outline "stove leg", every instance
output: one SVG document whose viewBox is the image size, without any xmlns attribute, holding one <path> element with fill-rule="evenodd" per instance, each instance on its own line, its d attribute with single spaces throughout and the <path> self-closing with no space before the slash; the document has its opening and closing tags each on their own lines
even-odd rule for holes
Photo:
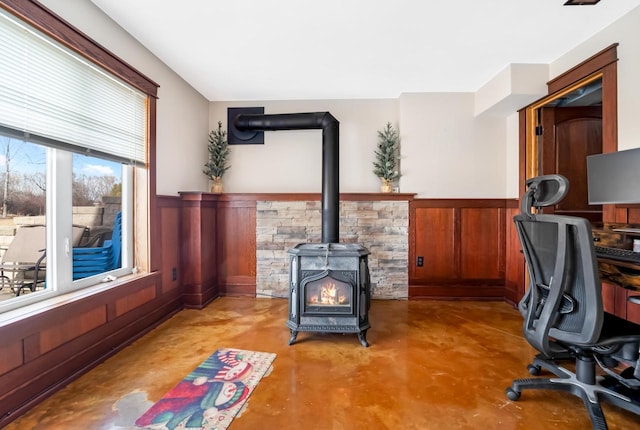
<svg viewBox="0 0 640 430">
<path fill-rule="evenodd" d="M 288 345 L 292 345 L 296 340 L 298 332 L 294 330 L 290 330 L 291 334 L 291 336 L 289 340 Z"/>
<path fill-rule="evenodd" d="M 361 344 L 365 347 L 369 347 L 369 344 L 366 339 L 366 330 L 363 331 L 358 333 L 358 338 Z"/>
</svg>

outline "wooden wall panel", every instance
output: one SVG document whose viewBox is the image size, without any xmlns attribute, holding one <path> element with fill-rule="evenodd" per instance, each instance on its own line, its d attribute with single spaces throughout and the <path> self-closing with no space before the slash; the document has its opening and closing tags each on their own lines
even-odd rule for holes
<svg viewBox="0 0 640 430">
<path fill-rule="evenodd" d="M 633 205 L 628 207 L 627 212 L 628 214 L 626 223 L 631 224 L 635 224 L 640 225 L 640 205 Z"/>
<path fill-rule="evenodd" d="M 501 199 L 417 199 L 410 203 L 410 275 L 409 297 L 440 298 L 503 299 L 505 295 L 506 238 L 505 227 L 506 201 Z M 416 259 L 420 256 L 425 256 L 423 269 L 416 266 Z"/>
<path fill-rule="evenodd" d="M 21 341 L 18 342 L 4 343 L 0 347 L 0 357 L 3 357 L 0 361 L 0 375 L 4 374 L 18 367 L 23 364 L 23 345 Z"/>
<path fill-rule="evenodd" d="M 455 213 L 453 208 L 415 208 L 413 223 L 415 227 L 415 256 L 410 256 L 409 260 L 413 270 L 413 279 L 449 279 L 457 277 L 457 262 L 455 246 Z M 418 257 L 423 257 L 423 266 L 419 267 L 416 262 Z"/>
<path fill-rule="evenodd" d="M 123 315 L 130 311 L 150 302 L 156 298 L 156 285 L 150 285 L 150 286 L 117 299 L 114 304 L 114 313 L 116 317 Z"/>
<path fill-rule="evenodd" d="M 162 228 L 158 245 L 161 250 L 162 288 L 163 293 L 180 288 L 182 272 L 180 262 L 180 245 L 181 237 L 180 208 L 180 199 L 167 200 L 163 205 L 159 205 L 159 217 L 161 221 Z"/>
<path fill-rule="evenodd" d="M 154 273 L 113 281 L 101 292 L 90 295 L 79 294 L 76 298 L 70 297 L 64 302 L 13 320 L 0 324 L 0 338 L 8 340 L 3 350 L 2 360 L 9 359 L 4 366 L 7 371 L 0 374 L 0 428 L 17 416 L 62 387 L 106 358 L 114 354 L 133 340 L 144 334 L 182 308 L 182 298 L 175 294 L 159 295 L 160 273 Z M 108 308 L 114 308 L 116 303 L 133 303 L 126 297 L 137 297 L 136 301 L 140 305 L 119 316 Z M 18 349 L 24 349 L 24 357 L 16 368 Z M 137 299 L 150 294 L 157 296 L 151 301 Z"/>
<path fill-rule="evenodd" d="M 615 300 L 616 292 L 620 287 L 606 282 L 602 282 L 602 293 L 604 310 L 610 313 L 615 314 L 616 302 Z"/>
<path fill-rule="evenodd" d="M 69 315 L 67 319 L 54 326 L 44 327 L 39 334 L 40 354 L 44 354 L 70 340 L 79 337 L 104 324 L 107 322 L 107 314 L 105 306 L 99 306 L 79 314 Z M 26 357 L 26 361 L 29 361 L 30 357 Z"/>
<path fill-rule="evenodd" d="M 182 283 L 185 307 L 201 308 L 218 295 L 235 295 L 256 296 L 256 209 L 258 201 L 297 201 L 320 200 L 322 195 L 317 193 L 215 194 L 196 192 L 181 192 L 181 251 Z M 340 195 L 341 200 L 360 201 L 380 201 L 382 196 L 377 193 L 349 193 Z M 384 200 L 412 200 L 413 194 L 392 193 L 384 196 Z"/>
<path fill-rule="evenodd" d="M 220 239 L 218 243 L 219 268 L 218 275 L 218 281 L 222 294 L 229 295 L 244 295 L 255 296 L 256 290 L 256 199 L 247 200 L 242 196 L 229 196 L 224 200 L 220 200 L 218 208 L 218 217 L 217 234 Z"/>
<path fill-rule="evenodd" d="M 509 201 L 510 207 L 506 210 L 505 225 L 505 250 L 506 254 L 505 259 L 505 297 L 507 301 L 515 305 L 523 297 L 525 289 L 525 268 L 524 257 L 521 251 L 521 246 L 515 226 L 513 218 L 519 211 L 517 201 Z"/>
<path fill-rule="evenodd" d="M 504 279 L 504 213 L 502 209 L 494 208 L 461 208 L 461 241 L 460 245 L 461 255 L 461 277 L 475 279 Z"/>
<path fill-rule="evenodd" d="M 219 267 L 219 262 L 216 249 L 220 240 L 217 236 L 217 208 L 219 196 L 214 194 L 200 193 L 181 193 L 182 202 L 181 219 L 181 250 L 180 255 L 184 306 L 191 308 L 202 308 L 212 300 L 219 296 L 220 292 L 217 281 L 217 274 Z"/>
<path fill-rule="evenodd" d="M 69 296 L 63 303 L 54 302 L 47 308 L 0 322 L 0 406 L 0 428 L 62 387 L 168 318 L 183 307 L 183 298 L 180 286 L 163 286 L 165 282 L 172 283 L 170 269 L 179 266 L 182 238 L 179 231 L 182 200 L 176 197 L 162 197 L 157 199 L 156 211 L 151 216 L 159 234 L 151 238 L 161 265 L 157 272 L 122 278 L 103 286 L 101 291 L 90 295 L 81 293 Z"/>
<path fill-rule="evenodd" d="M 635 297 L 640 297 L 640 292 L 634 291 L 625 290 L 626 295 L 627 299 L 626 314 L 626 319 L 637 324 L 640 324 L 640 304 L 633 303 L 628 301 L 628 298 L 632 296 Z"/>
</svg>

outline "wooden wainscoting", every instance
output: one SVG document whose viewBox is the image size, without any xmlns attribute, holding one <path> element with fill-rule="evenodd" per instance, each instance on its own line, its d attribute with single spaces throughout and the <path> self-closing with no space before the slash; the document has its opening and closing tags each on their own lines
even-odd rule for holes
<svg viewBox="0 0 640 430">
<path fill-rule="evenodd" d="M 216 228 L 217 222 L 217 207 L 218 195 L 214 194 L 189 192 L 190 193 L 181 193 L 182 202 L 181 253 L 180 252 L 184 305 L 188 308 L 201 308 L 220 295 L 217 279 L 218 267 L 220 263 L 216 253 L 217 242 L 221 240 L 218 236 Z"/>
<path fill-rule="evenodd" d="M 518 273 L 509 261 L 509 282 L 507 282 L 507 250 L 511 260 L 515 254 L 512 243 L 513 233 L 507 226 L 507 217 L 511 215 L 511 208 L 517 206 L 516 200 L 492 199 L 416 199 L 410 203 L 410 260 L 409 273 L 410 281 L 409 294 L 410 298 L 504 299 L 507 295 L 505 286 L 509 284 L 511 289 L 517 290 Z M 418 267 L 418 261 L 421 257 L 423 265 Z"/>
<path fill-rule="evenodd" d="M 255 297 L 256 291 L 256 196 L 239 194 L 227 195 L 220 195 L 218 206 L 217 236 L 222 239 L 218 243 L 217 251 L 220 263 L 217 278 L 221 295 L 242 296 L 248 296 Z"/>
<path fill-rule="evenodd" d="M 514 305 L 520 301 L 524 294 L 525 290 L 525 265 L 524 256 L 521 250 L 521 246 L 513 218 L 521 211 L 517 208 L 518 204 L 517 200 L 507 201 L 506 217 L 505 221 L 506 237 L 505 245 L 506 249 L 505 278 L 505 300 Z"/>
<path fill-rule="evenodd" d="M 160 268 L 162 279 L 162 293 L 164 294 L 179 289 L 181 294 L 182 279 L 181 256 L 181 224 L 182 202 L 180 198 L 176 197 L 159 196 L 156 200 L 156 205 L 160 230 L 157 247 L 161 250 L 160 261 Z"/>
<path fill-rule="evenodd" d="M 413 194 L 341 194 L 341 200 L 370 201 L 385 199 L 401 199 L 410 201 L 408 241 L 409 245 L 409 298 L 427 297 L 449 299 L 506 299 L 515 303 L 523 291 L 523 264 L 516 234 L 511 219 L 517 210 L 517 201 L 506 199 L 414 199 Z M 183 192 L 182 197 L 182 279 L 186 307 L 201 308 L 218 295 L 235 295 L 254 296 L 256 292 L 256 223 L 257 201 L 313 201 L 321 199 L 319 194 L 215 194 L 196 192 Z M 418 268 L 416 261 L 418 256 L 423 257 L 424 265 Z"/>
<path fill-rule="evenodd" d="M 181 192 L 182 206 L 182 282 L 184 289 L 185 307 L 202 308 L 211 300 L 219 295 L 256 296 L 257 272 L 257 201 L 278 202 L 319 202 L 322 196 L 318 193 L 236 193 L 215 194 L 196 192 Z M 391 200 L 412 200 L 413 194 L 346 193 L 339 196 L 341 200 L 361 202 L 371 202 Z M 310 226 L 319 230 L 321 226 L 318 219 L 318 225 Z"/>
<path fill-rule="evenodd" d="M 196 192 L 182 192 L 182 251 L 181 255 L 182 281 L 184 288 L 185 307 L 194 308 L 202 308 L 212 300 L 221 295 L 255 296 L 256 284 L 256 206 L 257 194 L 215 194 Z"/>
<path fill-rule="evenodd" d="M 105 285 L 95 287 L 97 291 L 90 293 L 90 288 L 71 294 L 62 301 L 52 300 L 39 308 L 25 308 L 23 313 L 11 318 L 4 317 L 0 323 L 0 420 L 0 428 L 22 413 L 143 335 L 181 309 L 183 301 L 179 269 L 174 278 L 172 268 L 179 268 L 181 199 L 174 197 L 162 197 L 156 199 L 152 221 L 161 233 L 151 239 L 156 257 L 161 263 L 160 270 L 147 274 L 124 277 Z"/>
<path fill-rule="evenodd" d="M 65 302 L 0 324 L 0 358 L 0 427 L 67 384 L 124 347 L 182 308 L 182 299 L 178 288 L 163 294 L 162 277 L 159 272 L 146 275 L 137 276 L 129 280 L 117 280 L 110 288 L 95 294 L 69 299 Z"/>
</svg>

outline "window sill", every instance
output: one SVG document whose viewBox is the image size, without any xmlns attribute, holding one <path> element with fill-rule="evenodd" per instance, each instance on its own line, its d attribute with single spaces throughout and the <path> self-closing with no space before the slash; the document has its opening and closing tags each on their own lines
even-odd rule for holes
<svg viewBox="0 0 640 430">
<path fill-rule="evenodd" d="M 98 284 L 49 298 L 44 299 L 35 303 L 23 306 L 0 314 L 0 328 L 34 317 L 63 306 L 86 299 L 97 294 L 103 293 L 129 284 L 134 281 L 140 281 L 149 276 L 157 276 L 157 273 L 140 273 L 122 276 L 112 281 L 102 282 Z"/>
</svg>

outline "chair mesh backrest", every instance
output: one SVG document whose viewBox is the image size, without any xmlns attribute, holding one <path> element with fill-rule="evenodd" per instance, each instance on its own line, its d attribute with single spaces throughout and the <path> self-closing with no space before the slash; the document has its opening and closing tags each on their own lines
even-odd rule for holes
<svg viewBox="0 0 640 430">
<path fill-rule="evenodd" d="M 550 339 L 573 344 L 588 344 L 598 339 L 602 327 L 603 311 L 599 274 L 593 244 L 591 225 L 586 219 L 561 215 L 535 214 L 530 212 L 517 215 L 514 219 L 524 254 L 530 279 L 529 290 L 524 299 L 525 319 L 523 330 L 525 337 L 538 350 L 548 355 L 553 355 L 554 345 Z"/>
</svg>

